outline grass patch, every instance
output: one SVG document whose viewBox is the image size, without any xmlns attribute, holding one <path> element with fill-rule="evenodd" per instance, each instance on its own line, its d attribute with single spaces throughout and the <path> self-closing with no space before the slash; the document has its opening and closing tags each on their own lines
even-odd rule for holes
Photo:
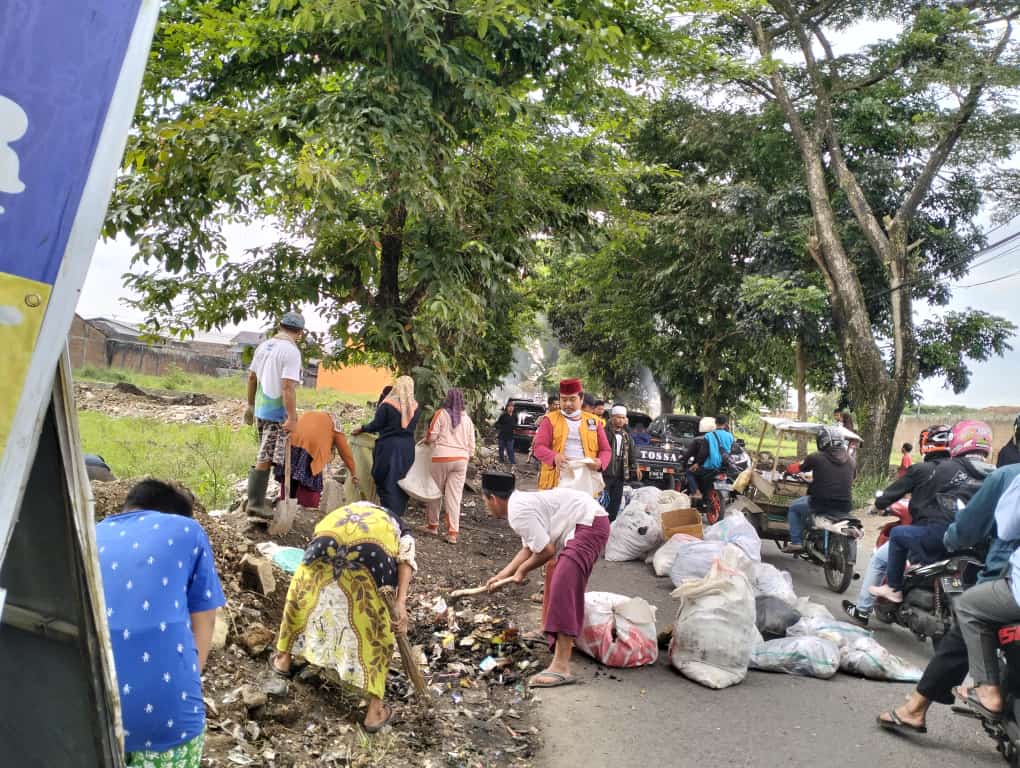
<svg viewBox="0 0 1020 768">
<path fill-rule="evenodd" d="M 232 501 L 234 484 L 245 476 L 258 451 L 255 428 L 245 426 L 238 428 L 221 424 L 169 424 L 150 419 L 130 417 L 119 418 L 93 411 L 85 411 L 78 414 L 79 426 L 84 452 L 101 454 L 117 476 L 126 478 L 150 475 L 157 478 L 177 480 L 186 484 L 208 509 L 223 508 Z"/>
<path fill-rule="evenodd" d="M 244 400 L 247 396 L 247 373 L 239 373 L 235 376 L 219 377 L 188 373 L 172 365 L 165 375 L 157 376 L 119 369 L 82 368 L 74 373 L 74 380 L 110 383 L 129 383 L 147 391 L 153 390 L 194 392 L 216 397 Z M 298 406 L 303 409 L 327 409 L 331 406 L 343 404 L 364 404 L 370 400 L 374 402 L 377 394 L 350 393 L 329 389 L 315 389 L 299 387 L 297 391 Z"/>
</svg>

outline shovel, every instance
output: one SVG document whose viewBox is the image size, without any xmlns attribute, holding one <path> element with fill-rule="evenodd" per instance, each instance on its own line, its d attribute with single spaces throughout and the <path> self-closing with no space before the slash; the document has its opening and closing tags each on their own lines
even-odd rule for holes
<svg viewBox="0 0 1020 768">
<path fill-rule="evenodd" d="M 400 656 L 406 673 L 422 703 L 429 707 L 430 701 L 427 685 L 421 670 L 418 665 L 405 632 L 397 632 L 394 626 L 394 633 Z M 391 618 L 396 619 L 396 611 L 394 593 L 391 587 L 380 588 L 379 593 L 389 610 Z"/>
<path fill-rule="evenodd" d="M 284 488 L 283 499 L 278 500 L 274 510 L 273 519 L 268 528 L 269 536 L 283 536 L 291 530 L 298 511 L 298 501 L 290 497 L 291 481 L 291 453 L 290 440 L 288 436 L 285 447 Z"/>
</svg>

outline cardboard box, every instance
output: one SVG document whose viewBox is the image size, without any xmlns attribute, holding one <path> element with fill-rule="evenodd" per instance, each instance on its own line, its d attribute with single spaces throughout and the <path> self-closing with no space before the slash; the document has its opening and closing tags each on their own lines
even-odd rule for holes
<svg viewBox="0 0 1020 768">
<path fill-rule="evenodd" d="M 700 512 L 696 509 L 688 508 L 664 511 L 661 516 L 661 522 L 665 541 L 675 534 L 684 534 L 703 539 L 703 529 Z"/>
</svg>

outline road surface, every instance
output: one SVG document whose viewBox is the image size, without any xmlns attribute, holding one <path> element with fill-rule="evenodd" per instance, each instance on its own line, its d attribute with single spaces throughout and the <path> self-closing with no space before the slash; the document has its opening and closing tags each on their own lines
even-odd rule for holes
<svg viewBox="0 0 1020 768">
<path fill-rule="evenodd" d="M 576 653 L 576 671 L 582 684 L 538 692 L 544 743 L 536 764 L 553 768 L 711 768 L 715 766 L 759 768 L 831 766 L 835 768 L 973 768 L 1006 765 L 977 721 L 952 714 L 947 707 L 935 706 L 928 717 L 929 735 L 904 737 L 882 731 L 874 724 L 877 713 L 899 703 L 914 687 L 909 684 L 875 682 L 840 674 L 828 681 L 752 671 L 741 685 L 718 691 L 705 688 L 672 671 L 665 651 L 656 665 L 636 670 L 607 670 Z M 642 596 L 657 606 L 660 632 L 671 624 L 676 611 L 668 578 L 656 579 L 649 566 L 639 562 L 609 563 L 602 561 L 597 566 L 588 588 Z M 827 606 L 838 619 L 842 597 L 825 589 L 822 569 L 780 554 L 772 542 L 763 542 L 764 560 L 792 573 L 795 591 Z M 879 625 L 874 636 L 887 648 L 924 668 L 931 649 L 902 628 Z M 855 581 L 846 594 L 854 596 L 860 581 Z M 867 563 L 858 563 L 859 574 Z"/>
</svg>

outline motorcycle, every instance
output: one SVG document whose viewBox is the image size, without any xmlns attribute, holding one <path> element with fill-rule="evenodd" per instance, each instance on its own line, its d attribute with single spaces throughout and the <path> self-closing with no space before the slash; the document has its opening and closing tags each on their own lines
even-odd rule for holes
<svg viewBox="0 0 1020 768">
<path fill-rule="evenodd" d="M 816 514 L 813 518 L 813 526 L 803 532 L 803 551 L 794 555 L 823 567 L 827 585 L 830 590 L 839 593 L 844 593 L 856 576 L 854 569 L 857 557 L 857 542 L 864 534 L 862 522 L 856 518 L 834 519 Z M 780 545 L 781 551 L 785 549 L 785 543 Z"/>
<path fill-rule="evenodd" d="M 953 624 L 952 600 L 976 582 L 978 573 L 983 566 L 982 561 L 969 552 L 954 555 L 933 564 L 908 567 L 904 579 L 902 603 L 893 603 L 883 600 L 876 600 L 872 616 L 887 624 L 897 624 L 910 630 L 922 641 L 930 638 L 934 651 Z"/>
<path fill-rule="evenodd" d="M 1020 623 L 1001 627 L 998 631 L 998 658 L 1001 672 L 1000 676 L 1004 697 L 1004 706 L 1001 720 L 992 720 L 982 717 L 976 712 L 962 705 L 954 705 L 952 708 L 955 713 L 981 720 L 984 730 L 996 743 L 997 749 L 1012 768 L 1020 768 Z"/>
<path fill-rule="evenodd" d="M 883 516 L 891 516 L 895 518 L 882 526 L 876 540 L 875 549 L 879 548 L 888 542 L 892 530 L 899 525 L 910 525 L 912 521 L 912 517 L 909 511 L 909 501 L 901 499 L 880 513 Z"/>
</svg>

